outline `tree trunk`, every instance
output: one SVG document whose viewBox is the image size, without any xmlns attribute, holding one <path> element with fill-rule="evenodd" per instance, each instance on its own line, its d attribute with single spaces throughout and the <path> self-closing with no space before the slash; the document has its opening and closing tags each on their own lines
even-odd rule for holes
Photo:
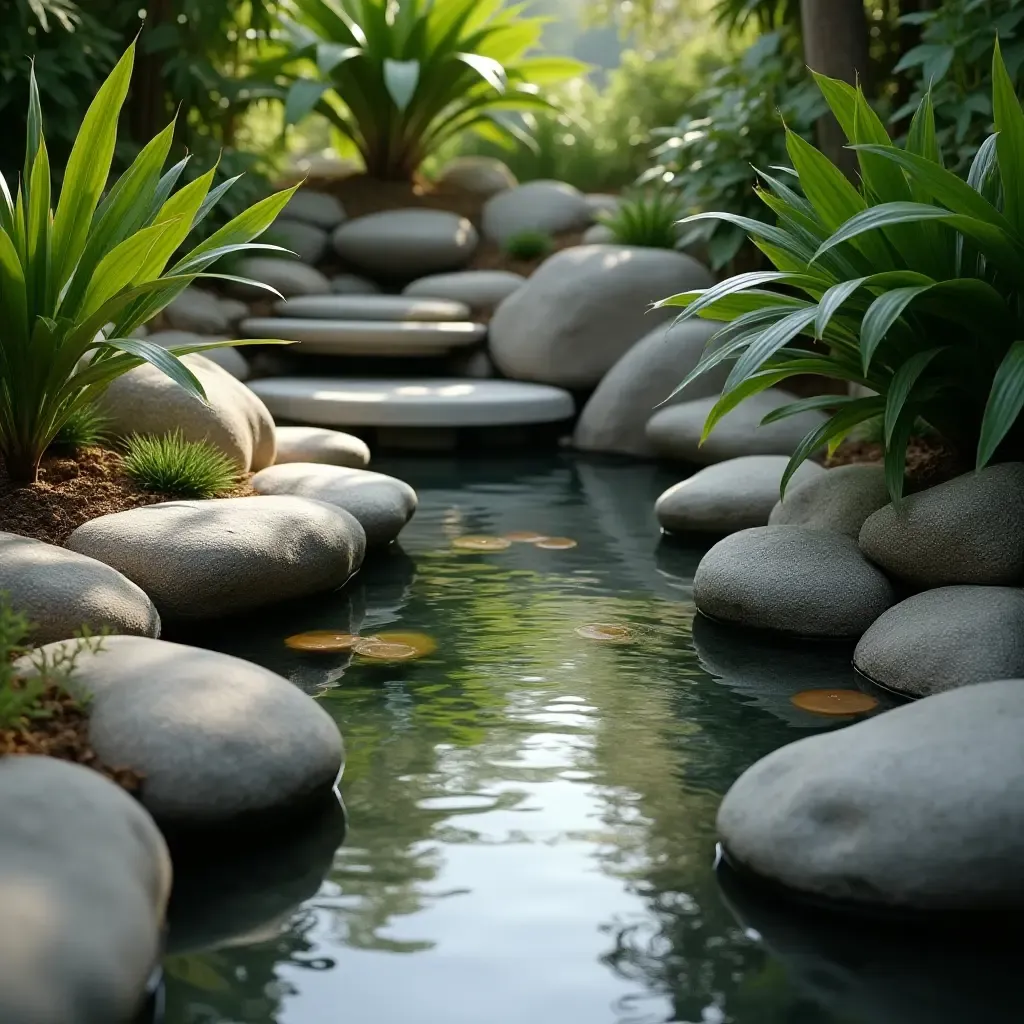
<svg viewBox="0 0 1024 1024">
<path fill-rule="evenodd" d="M 801 9 L 805 59 L 808 66 L 816 72 L 854 84 L 859 78 L 863 82 L 869 65 L 869 43 L 868 24 L 863 0 L 801 0 Z M 851 177 L 856 167 L 856 156 L 845 147 L 846 139 L 836 119 L 830 114 L 820 119 L 817 129 L 819 148 Z"/>
</svg>

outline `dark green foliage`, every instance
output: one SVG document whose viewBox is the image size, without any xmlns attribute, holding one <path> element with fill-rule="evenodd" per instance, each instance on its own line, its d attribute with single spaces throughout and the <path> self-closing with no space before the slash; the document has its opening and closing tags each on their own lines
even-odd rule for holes
<svg viewBox="0 0 1024 1024">
<path fill-rule="evenodd" d="M 614 243 L 626 245 L 668 249 L 676 249 L 679 236 L 678 224 L 684 212 L 679 196 L 660 190 L 638 192 L 623 198 L 616 212 L 600 214 L 598 220 L 612 230 Z"/>
<path fill-rule="evenodd" d="M 103 445 L 109 438 L 110 421 L 98 409 L 95 404 L 87 403 L 73 408 L 53 439 L 51 446 L 74 450 L 87 447 Z"/>
<path fill-rule="evenodd" d="M 554 250 L 554 239 L 548 234 L 542 231 L 524 230 L 508 238 L 504 245 L 505 254 L 512 259 L 523 261 L 533 261 L 547 256 Z"/>
<path fill-rule="evenodd" d="M 207 441 L 194 442 L 186 440 L 180 431 L 164 436 L 133 435 L 125 441 L 124 467 L 127 474 L 140 489 L 183 498 L 207 499 L 224 495 L 237 487 L 239 479 L 238 470 L 228 457 Z"/>
</svg>

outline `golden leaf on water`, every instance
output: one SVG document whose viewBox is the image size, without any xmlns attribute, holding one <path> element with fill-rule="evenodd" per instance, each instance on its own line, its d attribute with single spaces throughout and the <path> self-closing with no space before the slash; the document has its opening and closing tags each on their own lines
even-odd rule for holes
<svg viewBox="0 0 1024 1024">
<path fill-rule="evenodd" d="M 286 646 L 296 651 L 330 653 L 350 650 L 358 639 L 356 635 L 326 630 L 318 630 L 293 635 L 286 638 L 284 642 Z"/>
<path fill-rule="evenodd" d="M 419 657 L 428 656 L 437 650 L 437 643 L 434 638 L 426 634 L 418 632 L 393 631 L 379 633 L 375 635 L 376 639 L 388 644 L 395 644 L 407 646 L 414 649 Z"/>
<path fill-rule="evenodd" d="M 512 541 L 502 537 L 478 535 L 468 535 L 453 539 L 452 546 L 459 550 L 485 552 L 502 551 L 511 547 Z"/>
<path fill-rule="evenodd" d="M 534 546 L 540 549 L 549 550 L 566 550 L 574 548 L 578 546 L 578 542 L 570 538 L 562 537 L 546 537 L 541 540 L 535 541 Z"/>
<path fill-rule="evenodd" d="M 528 543 L 535 544 L 541 541 L 548 539 L 547 535 L 542 534 L 532 531 L 513 531 L 504 535 L 504 538 L 514 543 Z"/>
<path fill-rule="evenodd" d="M 627 627 L 613 624 L 593 623 L 576 627 L 575 633 L 582 638 L 603 641 L 621 642 L 631 639 L 631 633 Z"/>
<path fill-rule="evenodd" d="M 408 644 L 400 643 L 390 643 L 377 636 L 360 638 L 353 644 L 353 651 L 363 657 L 385 661 L 402 661 L 415 659 L 420 656 L 416 648 Z"/>
<path fill-rule="evenodd" d="M 858 690 L 844 689 L 813 689 L 796 694 L 791 699 L 792 703 L 799 708 L 816 714 L 840 716 L 861 714 L 874 710 L 879 704 L 877 699 Z"/>
</svg>

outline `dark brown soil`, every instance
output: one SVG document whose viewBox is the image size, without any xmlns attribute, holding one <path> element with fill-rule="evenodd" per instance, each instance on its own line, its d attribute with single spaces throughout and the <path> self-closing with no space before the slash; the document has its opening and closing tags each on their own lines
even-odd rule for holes
<svg viewBox="0 0 1024 1024">
<path fill-rule="evenodd" d="M 98 516 L 174 499 L 171 495 L 142 491 L 123 472 L 120 454 L 104 448 L 85 448 L 76 453 L 55 453 L 44 457 L 37 484 L 14 487 L 0 462 L 0 530 L 30 537 L 61 545 L 78 526 Z M 247 482 L 229 496 L 241 496 L 254 494 Z"/>
<path fill-rule="evenodd" d="M 923 489 L 950 479 L 967 471 L 970 467 L 964 461 L 963 457 L 937 437 L 915 437 L 909 442 L 906 463 L 906 474 L 909 484 L 915 489 Z M 884 459 L 884 446 L 880 443 L 852 440 L 843 442 L 826 464 L 830 468 L 852 464 L 882 464 Z"/>
<path fill-rule="evenodd" d="M 18 727 L 0 731 L 0 757 L 11 755 L 35 755 L 48 756 L 79 764 L 96 770 L 130 792 L 137 792 L 141 783 L 141 776 L 131 770 L 112 768 L 103 764 L 90 745 L 88 737 L 88 717 L 84 708 L 69 694 L 52 686 L 45 692 L 34 716 Z"/>
</svg>

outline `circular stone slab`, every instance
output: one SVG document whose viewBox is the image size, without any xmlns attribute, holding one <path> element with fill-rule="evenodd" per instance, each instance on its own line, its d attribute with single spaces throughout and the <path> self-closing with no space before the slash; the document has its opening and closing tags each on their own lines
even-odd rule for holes
<svg viewBox="0 0 1024 1024">
<path fill-rule="evenodd" d="M 253 389 L 278 418 L 327 426 L 408 427 L 449 428 L 518 425 L 559 422 L 573 417 L 574 408 L 572 396 L 566 391 L 550 386 L 503 380 L 474 381 L 454 379 L 360 380 L 319 378 L 268 378 L 253 382 Z"/>
<path fill-rule="evenodd" d="M 251 338 L 275 338 L 302 343 L 296 350 L 308 354 L 340 355 L 415 356 L 442 355 L 453 349 L 474 344 L 486 336 L 487 328 L 483 325 L 466 322 L 395 322 L 367 320 L 321 320 L 297 318 L 269 317 L 247 319 L 241 326 L 241 332 Z"/>
<path fill-rule="evenodd" d="M 275 304 L 275 312 L 283 317 L 367 321 L 412 322 L 448 322 L 469 320 L 471 307 L 462 302 L 431 298 L 379 295 L 323 295 L 299 297 Z"/>
</svg>

